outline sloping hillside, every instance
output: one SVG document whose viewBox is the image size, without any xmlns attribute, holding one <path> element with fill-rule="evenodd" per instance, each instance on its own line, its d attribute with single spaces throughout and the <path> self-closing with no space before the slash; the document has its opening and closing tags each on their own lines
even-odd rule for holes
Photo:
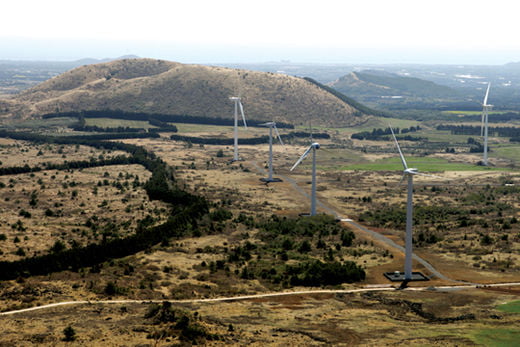
<svg viewBox="0 0 520 347">
<path fill-rule="evenodd" d="M 228 97 L 241 94 L 247 118 L 262 120 L 274 120 L 296 124 L 307 124 L 312 119 L 313 124 L 345 126 L 361 123 L 367 118 L 361 112 L 325 90 L 303 79 L 286 75 L 199 65 L 188 65 L 160 60 L 144 59 L 124 59 L 107 63 L 83 66 L 64 73 L 22 93 L 12 100 L 22 106 L 17 112 L 26 116 L 38 116 L 46 113 L 91 110 L 121 110 L 131 112 L 158 113 L 221 118 L 228 117 L 233 113 L 233 104 Z"/>
<path fill-rule="evenodd" d="M 367 103 L 371 106 L 379 106 L 393 104 L 405 104 L 409 106 L 421 106 L 434 105 L 438 102 L 460 99 L 462 95 L 457 91 L 449 87 L 436 84 L 436 83 L 417 78 L 403 76 L 396 74 L 383 71 L 373 70 L 365 70 L 361 72 L 353 72 L 345 76 L 330 84 L 331 87 L 361 102 Z"/>
</svg>

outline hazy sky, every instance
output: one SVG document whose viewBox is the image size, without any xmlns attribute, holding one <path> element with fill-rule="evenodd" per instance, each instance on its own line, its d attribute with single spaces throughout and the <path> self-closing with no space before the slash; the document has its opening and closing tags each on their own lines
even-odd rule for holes
<svg viewBox="0 0 520 347">
<path fill-rule="evenodd" d="M 68 59 L 113 57 L 128 54 L 188 62 L 256 62 L 270 60 L 314 61 L 356 63 L 369 62 L 489 63 L 494 64 L 520 60 L 520 40 L 518 36 L 519 5 L 514 1 L 448 0 L 427 1 L 415 0 L 314 0 L 264 0 L 260 1 L 212 0 L 149 0 L 143 1 L 121 0 L 91 0 L 82 2 L 67 0 L 19 0 L 3 2 L 0 24 L 0 59 Z"/>
</svg>

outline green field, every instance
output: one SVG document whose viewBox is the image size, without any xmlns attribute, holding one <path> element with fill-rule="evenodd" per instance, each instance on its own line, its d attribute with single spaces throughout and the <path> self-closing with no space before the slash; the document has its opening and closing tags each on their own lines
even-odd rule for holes
<svg viewBox="0 0 520 347">
<path fill-rule="evenodd" d="M 520 300 L 516 300 L 518 301 L 514 301 L 504 304 L 499 305 L 498 304 L 497 309 L 504 312 L 513 313 L 520 313 Z"/>
<path fill-rule="evenodd" d="M 50 118 L 48 119 L 32 118 L 22 121 L 24 122 L 17 123 L 10 125 L 6 125 L 7 128 L 11 126 L 15 128 L 30 128 L 36 130 L 40 130 L 46 128 L 52 128 L 61 127 L 65 128 L 71 126 L 77 122 L 77 118 L 62 117 L 58 118 Z"/>
<path fill-rule="evenodd" d="M 504 158 L 512 160 L 517 163 L 518 162 L 520 162 L 520 145 L 505 145 L 501 147 L 492 147 L 492 152 L 490 153 L 490 157 L 495 157 Z"/>
<path fill-rule="evenodd" d="M 472 137 L 478 139 L 478 136 L 464 135 L 454 135 L 447 131 L 430 130 L 426 131 L 419 131 L 410 135 L 414 136 L 427 138 L 429 142 L 439 142 L 446 143 L 447 146 L 451 146 L 457 143 L 467 143 L 468 138 Z"/>
<path fill-rule="evenodd" d="M 86 118 L 84 123 L 88 126 L 97 126 L 103 128 L 110 128 L 125 127 L 146 129 L 150 128 L 154 128 L 156 126 L 150 125 L 148 121 L 126 120 L 122 119 L 102 118 Z"/>
<path fill-rule="evenodd" d="M 464 115 L 481 115 L 482 113 L 482 111 L 463 111 L 451 110 L 449 111 L 442 111 L 443 114 L 447 114 Z M 503 114 L 512 112 L 516 112 L 514 111 L 490 111 L 490 114 Z"/>
<path fill-rule="evenodd" d="M 390 125 L 394 128 L 408 128 L 412 126 L 420 125 L 420 121 L 401 119 L 392 118 L 376 117 L 371 117 L 367 122 L 359 126 L 339 128 L 327 127 L 312 126 L 313 131 L 338 131 L 341 133 L 353 133 L 365 131 L 370 131 L 375 128 L 386 128 Z M 295 128 L 299 131 L 309 131 L 309 125 L 303 126 L 296 126 Z"/>
<path fill-rule="evenodd" d="M 453 171 L 472 171 L 507 170 L 500 168 L 485 168 L 481 166 L 455 162 L 450 162 L 444 159 L 427 157 L 408 157 L 406 158 L 408 166 L 419 169 L 419 171 L 428 172 Z M 399 157 L 397 157 L 378 160 L 373 162 L 348 165 L 340 167 L 341 170 L 358 170 L 381 171 L 398 171 L 403 170 L 403 167 Z"/>
<path fill-rule="evenodd" d="M 495 329 L 480 329 L 474 332 L 473 336 L 473 340 L 477 343 L 486 346 L 506 347 L 507 346 L 518 346 L 520 339 L 520 330 L 516 330 L 503 328 L 499 328 Z"/>
</svg>

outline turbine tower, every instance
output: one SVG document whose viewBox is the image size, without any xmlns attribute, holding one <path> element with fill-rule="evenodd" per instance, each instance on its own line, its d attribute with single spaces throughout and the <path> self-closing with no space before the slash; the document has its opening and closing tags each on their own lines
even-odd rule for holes
<svg viewBox="0 0 520 347">
<path fill-rule="evenodd" d="M 243 108 L 240 97 L 230 97 L 229 99 L 233 101 L 234 101 L 234 152 L 233 161 L 238 161 L 239 159 L 238 148 L 238 109 L 240 109 L 240 112 L 243 120 L 244 126 L 244 127 L 247 131 L 247 127 L 246 120 L 244 114 Z"/>
<path fill-rule="evenodd" d="M 289 171 L 293 171 L 308 155 L 312 149 L 313 154 L 312 175 L 312 180 L 311 201 L 311 207 L 310 216 L 316 216 L 316 150 L 320 148 L 320 144 L 313 142 L 307 149 Z"/>
<path fill-rule="evenodd" d="M 433 177 L 437 177 L 435 176 L 421 173 L 415 168 L 409 168 L 391 126 L 390 127 L 391 131 L 404 169 L 403 172 L 403 177 L 401 181 L 406 177 L 407 179 L 407 199 L 406 222 L 405 247 L 405 264 L 404 269 L 405 275 L 404 280 L 409 282 L 412 278 L 412 244 L 413 236 L 412 232 L 413 220 L 413 175 L 419 175 Z"/>
<path fill-rule="evenodd" d="M 488 97 L 490 88 L 490 83 L 489 81 L 485 96 L 483 104 L 482 118 L 481 129 L 481 136 L 484 136 L 483 162 L 483 166 L 488 166 L 488 111 L 492 109 L 493 105 L 487 104 Z"/>
<path fill-rule="evenodd" d="M 269 127 L 269 150 L 268 173 L 268 178 L 262 178 L 261 180 L 264 182 L 281 182 L 281 179 L 278 178 L 274 179 L 273 176 L 273 167 L 272 163 L 273 159 L 273 128 L 279 141 L 282 146 L 284 145 L 277 128 L 275 122 L 266 122 L 268 123 L 260 124 L 260 125 Z"/>
</svg>

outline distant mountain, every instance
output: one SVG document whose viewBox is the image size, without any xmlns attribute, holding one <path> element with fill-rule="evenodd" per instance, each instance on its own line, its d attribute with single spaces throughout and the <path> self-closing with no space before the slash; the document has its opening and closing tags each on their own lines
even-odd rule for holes
<svg viewBox="0 0 520 347">
<path fill-rule="evenodd" d="M 460 101 L 463 97 L 460 92 L 449 87 L 437 84 L 433 82 L 413 77 L 404 76 L 389 72 L 380 70 L 365 70 L 358 72 L 352 72 L 329 84 L 332 88 L 372 107 L 395 108 L 436 108 L 449 102 Z"/>
<path fill-rule="evenodd" d="M 361 72 L 353 72 L 345 76 L 330 84 L 335 89 L 345 94 L 353 96 L 363 94 L 369 94 L 373 96 L 403 96 L 416 97 L 447 98 L 452 97 L 456 91 L 449 87 L 438 85 L 433 82 L 411 77 L 402 76 L 389 72 L 373 70 L 365 70 Z"/>
<path fill-rule="evenodd" d="M 95 64 L 114 61 L 116 60 L 131 59 L 139 59 L 139 57 L 135 55 L 127 55 L 116 58 L 105 58 L 101 59 L 89 58 L 85 58 L 74 61 L 71 61 L 70 64 L 77 66 Z"/>
<path fill-rule="evenodd" d="M 335 95 L 304 79 L 280 74 L 198 65 L 187 65 L 168 61 L 147 59 L 124 59 L 111 62 L 82 66 L 59 75 L 23 92 L 11 99 L 17 106 L 9 107 L 7 111 L 20 117 L 37 116 L 48 113 L 88 110 L 119 110 L 131 112 L 156 113 L 223 118 L 231 116 L 233 107 L 228 97 L 241 94 L 246 115 L 248 118 L 268 121 L 273 120 L 290 123 L 297 125 L 306 124 L 312 119 L 312 124 L 343 126 L 347 126 L 363 122 L 366 118 L 363 113 Z"/>
</svg>

